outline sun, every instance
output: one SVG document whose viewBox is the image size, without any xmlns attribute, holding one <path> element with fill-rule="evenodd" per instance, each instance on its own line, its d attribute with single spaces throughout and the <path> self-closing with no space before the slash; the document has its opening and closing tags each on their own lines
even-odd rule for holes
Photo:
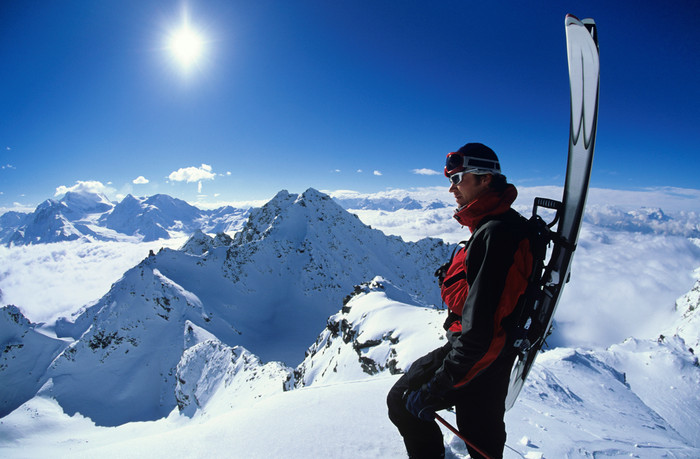
<svg viewBox="0 0 700 459">
<path fill-rule="evenodd" d="M 204 40 L 198 32 L 188 27 L 183 27 L 173 33 L 169 40 L 169 48 L 177 62 L 181 64 L 183 68 L 188 69 L 197 63 L 200 59 L 204 50 Z"/>
<path fill-rule="evenodd" d="M 188 71 L 200 63 L 206 51 L 206 40 L 202 33 L 196 29 L 191 25 L 187 14 L 183 14 L 182 23 L 168 34 L 166 46 L 174 59 L 184 71 Z"/>
</svg>

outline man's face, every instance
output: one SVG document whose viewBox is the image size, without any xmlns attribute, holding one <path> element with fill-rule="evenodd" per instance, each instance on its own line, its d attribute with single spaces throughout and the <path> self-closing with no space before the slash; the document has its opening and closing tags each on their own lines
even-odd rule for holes
<svg viewBox="0 0 700 459">
<path fill-rule="evenodd" d="M 457 185 L 451 184 L 449 191 L 454 194 L 456 202 L 460 208 L 472 202 L 488 190 L 492 175 L 488 174 L 479 176 L 469 173 L 467 173 L 462 176 L 462 180 Z"/>
</svg>

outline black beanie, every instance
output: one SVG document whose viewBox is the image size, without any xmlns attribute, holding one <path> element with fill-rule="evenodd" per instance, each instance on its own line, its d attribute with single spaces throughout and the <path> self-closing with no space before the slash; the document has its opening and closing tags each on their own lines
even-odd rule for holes
<svg viewBox="0 0 700 459">
<path fill-rule="evenodd" d="M 455 152 L 462 156 L 470 158 L 468 166 L 471 167 L 482 169 L 486 172 L 491 173 L 501 174 L 500 164 L 497 156 L 493 150 L 484 144 L 478 143 L 468 143 Z"/>
</svg>

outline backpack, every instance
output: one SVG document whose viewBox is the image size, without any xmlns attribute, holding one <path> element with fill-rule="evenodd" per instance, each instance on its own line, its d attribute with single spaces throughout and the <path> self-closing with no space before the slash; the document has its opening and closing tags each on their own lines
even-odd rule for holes
<svg viewBox="0 0 700 459">
<path fill-rule="evenodd" d="M 536 197 L 534 201 L 532 215 L 528 220 L 521 216 L 524 221 L 531 252 L 533 264 L 527 288 L 519 299 L 514 311 L 503 324 L 511 338 L 511 343 L 521 355 L 546 338 L 551 330 L 544 330 L 548 323 L 549 318 L 540 308 L 542 301 L 548 290 L 545 288 L 551 276 L 551 270 L 547 256 L 549 247 L 552 242 L 565 243 L 552 228 L 558 222 L 561 203 L 552 199 Z M 455 248 L 449 261 L 438 268 L 435 273 L 442 290 L 444 283 L 449 283 L 455 274 L 448 275 L 449 268 L 460 248 L 468 248 L 468 243 L 463 241 Z M 548 223 L 538 214 L 538 208 L 547 208 L 555 211 L 555 215 L 552 221 Z M 454 313 L 450 312 L 447 323 L 455 319 Z"/>
<path fill-rule="evenodd" d="M 561 203 L 552 199 L 536 197 L 533 205 L 532 216 L 527 221 L 527 228 L 533 264 L 527 288 L 520 298 L 508 325 L 510 333 L 513 338 L 512 344 L 521 355 L 530 350 L 535 344 L 549 336 L 551 330 L 544 330 L 550 320 L 540 308 L 542 301 L 548 290 L 545 288 L 551 277 L 551 270 L 547 256 L 548 249 L 552 242 L 562 243 L 561 239 L 552 228 L 558 222 Z M 548 223 L 537 213 L 541 206 L 555 211 L 555 215 L 552 221 Z"/>
</svg>

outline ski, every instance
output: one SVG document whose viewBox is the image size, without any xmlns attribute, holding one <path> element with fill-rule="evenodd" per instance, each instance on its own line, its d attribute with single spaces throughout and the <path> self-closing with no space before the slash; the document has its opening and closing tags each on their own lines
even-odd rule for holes
<svg viewBox="0 0 700 459">
<path fill-rule="evenodd" d="M 589 185 L 596 134 L 599 92 L 599 57 L 597 28 L 593 19 L 580 20 L 572 15 L 566 15 L 565 22 L 571 101 L 570 130 L 567 168 L 562 203 L 537 197 L 533 209 L 533 218 L 537 217 L 537 205 L 557 210 L 557 216 L 549 226 L 557 225 L 556 232 L 551 235 L 552 247 L 551 254 L 543 267 L 542 280 L 537 287 L 537 292 L 525 328 L 527 338 L 519 341 L 519 355 L 512 369 L 509 389 L 506 401 L 506 410 L 511 408 L 522 388 L 537 354 L 551 330 L 554 314 L 564 286 L 569 279 L 571 263 L 577 242 Z"/>
</svg>

